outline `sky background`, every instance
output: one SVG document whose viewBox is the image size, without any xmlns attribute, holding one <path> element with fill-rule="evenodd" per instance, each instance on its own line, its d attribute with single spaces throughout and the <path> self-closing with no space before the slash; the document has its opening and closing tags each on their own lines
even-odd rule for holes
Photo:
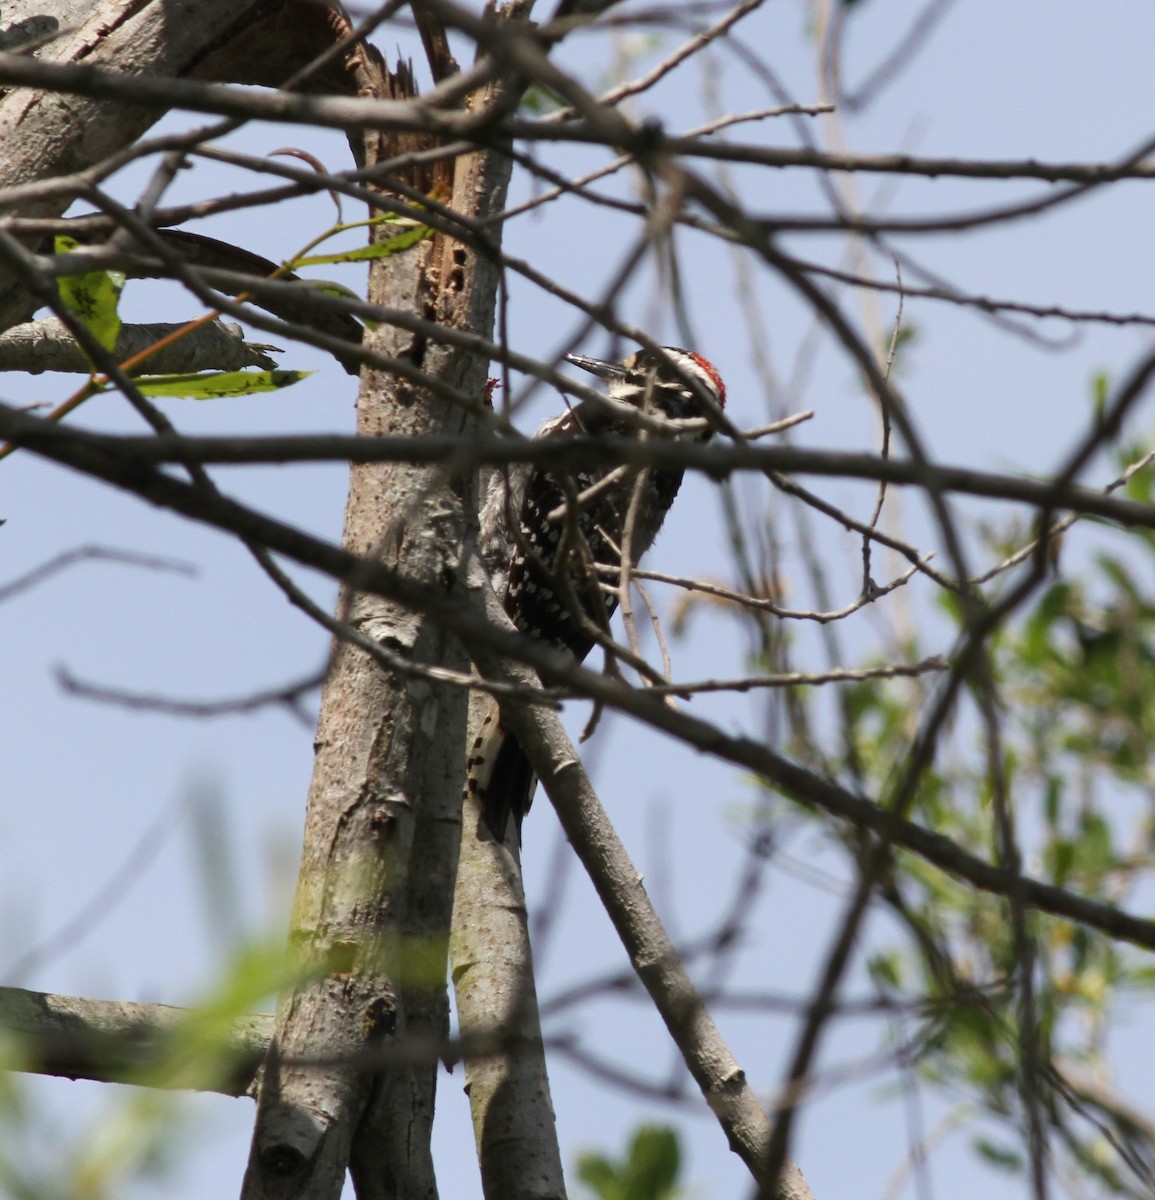
<svg viewBox="0 0 1155 1200">
<path fill-rule="evenodd" d="M 129 691 L 208 699 L 241 695 L 308 675 L 323 664 L 328 640 L 279 596 L 235 543 L 21 453 L 0 465 L 0 584 L 69 548 L 95 544 L 180 560 L 194 575 L 85 562 L 3 605 L 0 716 L 0 982 L 61 993 L 187 1005 L 211 991 L 238 944 L 285 928 L 311 763 L 311 728 L 280 710 L 203 722 L 103 706 L 64 694 L 56 671 Z M 956 3 L 930 40 L 865 114 L 842 114 L 847 147 L 857 152 L 1101 162 L 1116 159 L 1155 132 L 1155 80 L 1150 69 L 1155 10 L 1128 3 Z M 1034 323 L 1056 345 L 1034 346 L 968 311 L 909 300 L 903 318 L 919 335 L 899 380 L 934 458 L 991 469 L 1046 475 L 1085 425 L 1094 371 L 1119 377 L 1151 341 L 1145 329 Z M 743 776 L 619 719 L 607 719 L 586 753 L 601 795 L 675 939 L 689 941 L 713 930 L 731 901 L 756 793 Z M 1046 216 L 993 230 L 905 242 L 921 261 L 967 292 L 1071 307 L 1152 312 L 1151 181 L 1116 184 Z M 806 1109 L 793 1152 L 817 1197 L 880 1195 L 907 1151 L 910 1115 L 890 1073 L 870 1069 L 880 1030 L 866 1021 L 841 1023 L 828 1039 L 822 1066 L 862 1068 Z M 745 987 L 805 996 L 841 906 L 846 867 L 802 830 L 791 836 L 754 910 L 732 971 Z M 746 1196 L 747 1174 L 703 1111 L 624 1094 L 592 1078 L 557 1046 L 549 1061 L 565 1164 L 586 1146 L 617 1153 L 638 1121 L 674 1122 L 684 1134 L 693 1196 Z M 524 861 L 532 913 L 552 894 L 550 931 L 537 945 L 541 1001 L 627 963 L 578 866 L 565 854 L 549 803 L 540 795 L 525 828 Z M 778 415 L 759 378 L 744 319 L 756 301 L 738 286 L 729 253 L 701 236 L 678 237 L 695 345 L 721 368 L 736 423 L 752 427 Z M 294 346 L 279 361 L 319 372 L 289 392 L 213 405 L 169 400 L 165 410 L 185 432 L 350 431 L 357 382 L 320 356 Z M 606 211 L 566 202 L 512 222 L 505 247 L 576 290 L 595 295 L 613 273 L 632 229 Z M 250 1101 L 180 1096 L 189 1134 L 159 1176 L 132 1184 L 131 1197 L 228 1195 L 240 1185 L 252 1124 Z M 607 1061 L 659 1084 L 678 1076 L 672 1046 L 647 1003 L 603 1000 L 552 1018 L 546 1032 L 559 1042 L 576 1036 Z M 334 541 L 339 538 L 346 479 L 338 467 L 216 471 L 228 492 Z M 635 104 L 634 115 L 659 114 L 670 131 L 778 101 L 737 56 L 721 48 L 705 81 L 700 69 L 671 79 Z M 875 419 L 847 361 L 824 339 L 792 407 L 816 410 L 799 443 L 857 450 L 876 446 Z M 27 1135 L 43 1163 L 64 1163 L 89 1130 L 113 1130 L 135 1093 L 91 1084 L 29 1079 L 26 1090 L 43 1119 Z M 691 477 L 647 565 L 676 573 L 731 577 L 718 504 L 708 485 Z M 803 5 L 771 0 L 739 30 L 800 103 L 819 100 Z M 858 194 L 900 214 L 952 212 L 1039 195 L 1046 185 L 948 180 L 892 182 L 862 175 Z M 285 209 L 203 224 L 202 231 L 281 260 L 333 220 L 329 201 L 321 196 Z M 480 1198 L 461 1074 L 442 1076 L 436 1151 L 443 1197 Z M 795 1016 L 719 1014 L 720 1025 L 756 1088 L 773 1086 L 792 1047 Z M 811 330 L 808 316 L 780 284 L 753 266 L 761 352 L 786 381 Z M 742 674 L 747 643 L 733 623 L 701 611 L 673 647 L 677 678 Z M 851 89 L 906 30 L 913 5 L 869 0 L 853 15 L 842 69 Z M 521 352 L 550 357 L 577 326 L 572 313 L 519 284 L 510 298 L 511 343 Z M 732 180 L 757 213 L 824 212 L 812 172 L 742 169 Z M 1142 1106 L 1155 1102 L 1150 1012 L 1132 1002 L 1116 1033 L 1118 1086 Z M 348 159 L 339 136 L 254 124 L 232 142 L 258 156 L 288 144 L 307 147 L 338 170 Z M 957 1137 L 946 1139 L 932 1165 L 935 1196 L 950 1200 L 994 1183 Z M 663 341 L 683 340 L 652 272 L 645 270 L 622 299 L 618 312 Z M 125 319 L 174 320 L 197 314 L 175 288 L 138 282 L 125 291 Z M 763 697 L 706 697 L 690 706 L 732 731 L 762 732 L 767 715 Z M 858 594 L 857 542 L 820 527 L 820 548 L 842 605 Z M 590 36 L 568 43 L 563 61 L 592 86 L 607 82 L 614 63 L 608 41 Z M 180 177 L 172 201 L 252 186 L 250 176 L 202 164 Z M 74 388 L 71 379 L 0 379 L 6 402 L 58 401 Z M 76 420 L 85 426 L 138 432 L 128 408 L 111 397 L 89 403 Z M 795 145 L 789 122 L 742 125 L 731 136 L 765 145 Z M 905 535 L 930 549 L 935 539 L 920 499 L 901 500 Z M 878 643 L 869 613 L 842 629 L 849 663 Z M 810 481 L 824 496 L 869 516 L 864 488 Z M 672 33 L 648 51 L 627 43 L 635 75 L 682 40 Z M 801 256 L 838 262 L 836 239 L 793 239 Z M 517 420 L 528 430 L 557 408 L 557 396 L 543 391 Z M 914 583 L 906 599 L 933 635 L 932 590 Z M 606 159 L 593 151 L 564 151 L 549 161 L 575 173 Z M 382 49 L 417 53 L 412 32 L 400 27 L 377 38 Z M 818 662 L 815 631 L 798 630 L 797 660 Z M 133 169 L 116 182 L 117 195 L 132 198 L 147 173 Z M 315 597 L 332 604 L 330 582 L 298 572 Z M 929 1127 L 946 1109 L 925 1095 L 921 1118 Z M 787 563 L 799 552 L 793 527 L 780 531 Z M 525 174 L 515 171 L 512 200 L 531 194 Z M 1129 430 L 1143 435 L 1152 423 L 1147 403 Z M 1088 546 L 1076 533 L 1066 552 L 1076 565 Z M 895 304 L 884 297 L 877 314 L 889 331 Z M 973 506 L 969 512 L 1011 520 L 1005 509 Z M 595 337 L 582 350 L 600 355 L 610 344 Z M 875 919 L 870 936 L 885 942 L 886 922 Z M 201 123 L 178 113 L 164 128 Z"/>
</svg>

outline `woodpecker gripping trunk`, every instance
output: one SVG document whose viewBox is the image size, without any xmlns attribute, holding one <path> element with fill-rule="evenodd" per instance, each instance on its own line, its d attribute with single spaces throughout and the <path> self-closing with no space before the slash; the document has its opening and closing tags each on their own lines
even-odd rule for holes
<svg viewBox="0 0 1155 1200">
<path fill-rule="evenodd" d="M 623 547 L 627 547 L 631 565 L 637 563 L 656 538 L 681 484 L 682 470 L 616 470 L 612 465 L 565 472 L 520 464 L 490 477 L 481 513 L 481 553 L 493 585 L 515 627 L 525 635 L 566 651 L 580 663 L 604 634 L 617 603 L 614 577 L 620 573 Z M 569 355 L 569 361 L 606 381 L 609 404 L 585 400 L 544 424 L 534 439 L 666 436 L 707 440 L 711 427 L 657 429 L 632 417 L 634 413 L 673 421 L 708 417 L 725 406 L 725 388 L 716 369 L 700 355 L 669 346 L 659 354 L 643 350 L 620 363 Z M 504 728 L 497 704 L 474 740 L 468 766 L 468 787 L 482 802 L 489 831 L 500 840 L 507 838 L 511 816 L 518 836 L 538 781 L 515 738 Z M 636 495 L 632 521 L 626 521 Z"/>
</svg>

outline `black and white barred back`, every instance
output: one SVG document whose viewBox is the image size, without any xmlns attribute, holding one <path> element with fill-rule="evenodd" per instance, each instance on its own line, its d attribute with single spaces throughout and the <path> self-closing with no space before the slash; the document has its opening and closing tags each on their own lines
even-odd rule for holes
<svg viewBox="0 0 1155 1200">
<path fill-rule="evenodd" d="M 633 471 L 578 506 L 575 516 L 559 511 L 605 477 L 613 468 L 590 468 L 563 475 L 525 464 L 492 474 L 481 514 L 481 553 L 492 582 L 511 620 L 522 633 L 568 651 L 579 663 L 587 656 L 616 606 L 616 596 L 599 588 L 600 566 L 618 572 L 628 510 L 638 481 Z M 725 387 L 716 369 L 701 356 L 680 348 L 666 347 L 662 358 L 643 349 L 620 364 L 571 355 L 569 361 L 605 379 L 610 398 L 656 416 L 674 419 L 701 417 L 725 404 Z M 469 762 L 469 786 L 482 796 L 488 828 L 503 841 L 511 813 L 519 833 L 537 781 L 515 738 L 502 728 L 496 706 L 486 727 L 477 738 Z M 681 485 L 682 470 L 652 470 L 645 474 L 628 550 L 635 564 L 654 541 Z M 534 436 L 535 440 L 580 436 L 637 437 L 638 427 L 606 407 L 584 401 L 543 425 Z M 713 432 L 708 428 L 678 435 L 705 441 Z M 687 379 L 692 380 L 711 403 L 704 403 Z"/>
</svg>

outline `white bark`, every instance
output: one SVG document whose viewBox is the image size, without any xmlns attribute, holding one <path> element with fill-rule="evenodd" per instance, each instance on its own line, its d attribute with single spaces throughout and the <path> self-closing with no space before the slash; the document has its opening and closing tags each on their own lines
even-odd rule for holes
<svg viewBox="0 0 1155 1200">
<path fill-rule="evenodd" d="M 4 1066 L 40 1074 L 114 1082 L 140 1082 L 141 1067 L 157 1061 L 182 1023 L 196 1016 L 195 1011 L 166 1005 L 98 1000 L 0 987 L 0 1028 L 6 1051 Z M 237 1096 L 254 1093 L 255 1072 L 271 1042 L 272 1016 L 259 1014 L 241 1017 L 230 1023 L 228 1040 L 221 1045 L 217 1068 L 191 1080 L 187 1073 L 172 1081 L 172 1086 L 190 1087 Z M 162 1076 L 150 1076 L 157 1087 L 165 1084 Z"/>
<path fill-rule="evenodd" d="M 239 370 L 250 367 L 273 370 L 279 365 L 264 352 L 272 347 L 248 344 L 239 325 L 218 320 L 198 328 L 187 336 L 183 336 L 148 358 L 141 368 L 147 374 Z M 61 321 L 53 317 L 17 325 L 0 335 L 0 370 L 35 374 L 43 372 L 90 373 L 91 365 Z M 123 325 L 113 353 L 118 362 L 122 362 L 184 327 L 184 323 Z"/>
</svg>

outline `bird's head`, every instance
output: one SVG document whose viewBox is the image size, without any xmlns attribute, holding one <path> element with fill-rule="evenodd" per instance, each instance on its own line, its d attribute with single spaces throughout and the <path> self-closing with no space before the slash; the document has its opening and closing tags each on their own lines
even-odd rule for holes
<svg viewBox="0 0 1155 1200">
<path fill-rule="evenodd" d="M 567 361 L 598 376 L 606 382 L 608 395 L 613 399 L 639 407 L 650 405 L 665 416 L 672 418 L 703 417 L 715 406 L 719 411 L 725 407 L 726 389 L 718 370 L 700 354 L 678 347 L 663 347 L 660 354 L 643 348 L 620 363 L 576 355 L 567 355 Z"/>
</svg>

